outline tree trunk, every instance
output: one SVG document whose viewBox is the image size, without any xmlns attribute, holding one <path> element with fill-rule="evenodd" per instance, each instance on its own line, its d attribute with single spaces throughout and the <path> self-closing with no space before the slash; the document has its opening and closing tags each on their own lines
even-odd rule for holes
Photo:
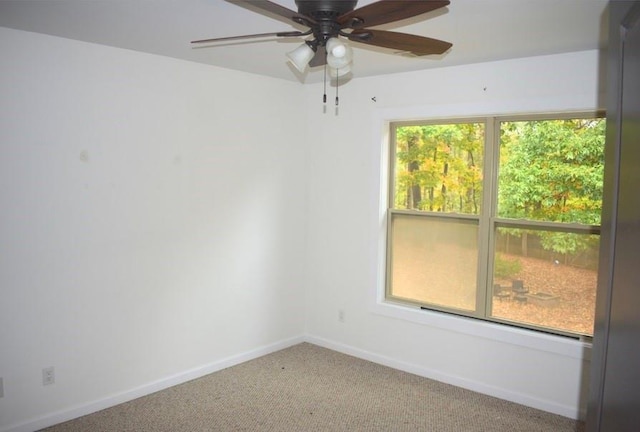
<svg viewBox="0 0 640 432">
<path fill-rule="evenodd" d="M 421 190 L 420 185 L 413 183 L 407 191 L 407 209 L 419 209 L 422 198 Z M 408 169 L 409 177 L 413 178 L 412 174 L 420 169 L 420 165 L 418 161 L 409 161 L 407 169 Z M 412 154 L 412 150 L 416 144 L 414 139 L 410 139 L 407 144 L 408 154 Z"/>
<path fill-rule="evenodd" d="M 422 196 L 421 189 L 420 185 L 413 183 L 409 189 L 410 199 L 410 204 L 409 208 L 414 209 L 419 209 L 422 200 Z M 410 174 L 415 172 L 419 170 L 419 164 L 416 160 L 409 163 L 408 170 Z"/>
<path fill-rule="evenodd" d="M 446 178 L 448 174 L 448 163 L 445 162 L 443 169 L 443 181 L 441 189 L 442 199 L 442 206 L 441 211 L 444 212 L 447 210 L 447 193 Z"/>
<path fill-rule="evenodd" d="M 475 182 L 472 182 L 471 193 L 471 198 L 473 205 L 475 215 L 476 214 L 478 214 L 478 208 L 476 198 L 476 191 Z M 473 168 L 475 167 L 475 163 L 473 153 L 470 151 L 468 151 L 469 163 L 469 168 Z"/>
</svg>

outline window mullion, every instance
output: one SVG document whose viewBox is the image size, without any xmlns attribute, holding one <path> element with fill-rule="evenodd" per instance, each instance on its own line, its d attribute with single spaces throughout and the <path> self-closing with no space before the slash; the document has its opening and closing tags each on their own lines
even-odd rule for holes
<svg viewBox="0 0 640 432">
<path fill-rule="evenodd" d="M 525 229 L 544 229 L 551 231 L 586 234 L 600 234 L 600 225 L 591 225 L 572 223 L 542 221 L 526 219 L 515 219 L 495 218 L 494 224 L 498 227 L 516 228 Z"/>
<path fill-rule="evenodd" d="M 485 146 L 483 203 L 481 216 L 479 233 L 480 237 L 478 281 L 478 310 L 485 319 L 491 316 L 494 257 L 492 253 L 494 249 L 495 235 L 494 221 L 496 213 L 497 199 L 497 183 L 499 160 L 500 121 L 493 116 L 486 119 Z"/>
</svg>

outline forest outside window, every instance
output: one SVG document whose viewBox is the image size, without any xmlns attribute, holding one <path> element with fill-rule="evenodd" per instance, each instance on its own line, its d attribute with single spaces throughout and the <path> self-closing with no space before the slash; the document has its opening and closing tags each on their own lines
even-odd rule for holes
<svg viewBox="0 0 640 432">
<path fill-rule="evenodd" d="M 440 122 L 392 123 L 391 128 L 391 156 L 388 225 L 386 298 L 391 301 L 570 336 L 591 336 L 593 332 L 604 161 L 604 118 L 593 115 L 575 114 L 516 118 L 489 118 Z"/>
</svg>

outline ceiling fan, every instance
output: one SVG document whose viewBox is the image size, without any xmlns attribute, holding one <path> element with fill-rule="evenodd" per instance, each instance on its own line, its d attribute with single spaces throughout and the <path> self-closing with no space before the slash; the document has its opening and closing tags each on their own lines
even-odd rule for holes
<svg viewBox="0 0 640 432">
<path fill-rule="evenodd" d="M 419 56 L 444 53 L 451 47 L 451 43 L 435 39 L 414 35 L 370 28 L 420 15 L 447 6 L 450 0 L 381 0 L 356 9 L 357 0 L 294 0 L 298 10 L 294 11 L 268 0 L 225 0 L 239 6 L 264 14 L 284 18 L 304 27 L 309 27 L 307 31 L 289 31 L 197 40 L 191 44 L 201 44 L 264 37 L 301 37 L 312 36 L 301 45 L 286 55 L 295 67 L 302 72 L 308 67 L 329 65 L 332 77 L 342 76 L 350 72 L 351 60 L 351 48 L 339 38 L 367 45 L 392 49 L 399 52 Z"/>
</svg>

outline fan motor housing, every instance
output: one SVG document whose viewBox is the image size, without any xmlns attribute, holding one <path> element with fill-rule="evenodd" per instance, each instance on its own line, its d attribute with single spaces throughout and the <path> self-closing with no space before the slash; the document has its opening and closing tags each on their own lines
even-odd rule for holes
<svg viewBox="0 0 640 432">
<path fill-rule="evenodd" d="M 295 0 L 299 13 L 310 17 L 317 20 L 335 19 L 343 14 L 354 10 L 358 0 Z"/>
<path fill-rule="evenodd" d="M 314 20 L 316 24 L 312 25 L 305 23 L 304 19 L 294 20 L 300 24 L 311 26 L 314 36 L 314 49 L 318 46 L 324 46 L 329 38 L 333 37 L 337 37 L 341 29 L 341 25 L 337 21 L 338 17 L 353 10 L 357 4 L 357 0 L 295 0 L 299 14 L 310 18 Z"/>
</svg>

